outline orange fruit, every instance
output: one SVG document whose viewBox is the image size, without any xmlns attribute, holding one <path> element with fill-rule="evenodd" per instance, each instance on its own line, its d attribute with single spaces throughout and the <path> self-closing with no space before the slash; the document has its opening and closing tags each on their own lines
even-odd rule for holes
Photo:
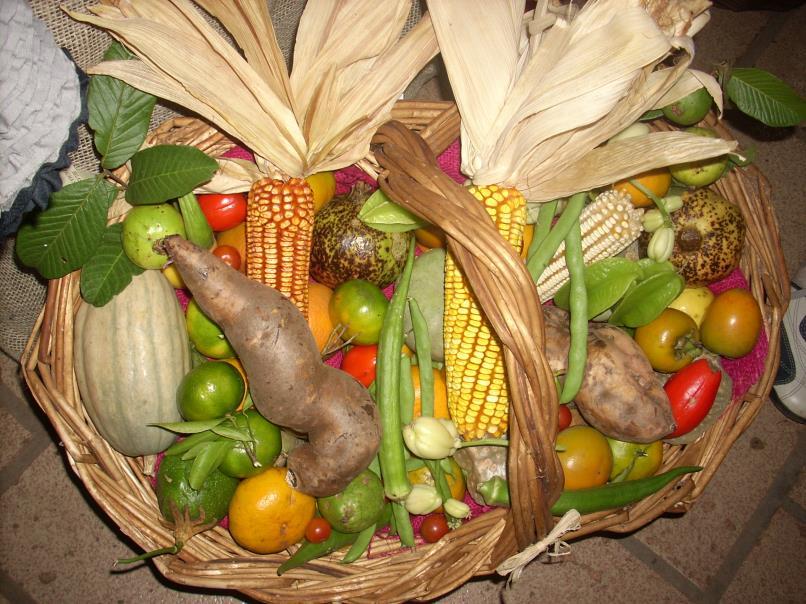
<svg viewBox="0 0 806 604">
<path fill-rule="evenodd" d="M 223 359 L 223 361 L 230 364 L 237 369 L 241 376 L 244 382 L 245 386 L 244 394 L 239 404 L 237 409 L 240 410 L 243 406 L 248 394 L 248 386 L 249 388 L 248 379 L 245 370 L 239 359 L 235 358 L 231 358 L 227 359 Z"/>
<path fill-rule="evenodd" d="M 237 369 L 232 365 L 226 362 L 208 361 L 191 369 L 182 379 L 177 389 L 177 403 L 182 417 L 189 421 L 195 421 L 219 418 L 235 410 L 244 397 L 246 390 L 244 381 Z"/>
<path fill-rule="evenodd" d="M 466 491 L 466 482 L 461 468 L 457 462 L 450 456 L 447 460 L 451 468 L 450 472 L 444 472 L 452 498 L 462 501 Z M 417 469 L 407 472 L 409 481 L 412 485 L 419 484 L 434 486 L 434 479 L 426 465 Z M 443 511 L 442 505 L 434 511 L 439 512 Z"/>
<path fill-rule="evenodd" d="M 243 222 L 227 230 L 216 233 L 215 238 L 218 246 L 222 246 L 226 245 L 234 247 L 238 252 L 242 260 L 239 271 L 246 273 L 246 266 L 247 260 L 245 236 L 245 222 Z"/>
<path fill-rule="evenodd" d="M 434 387 L 434 417 L 439 418 L 450 419 L 447 402 L 447 388 L 444 368 L 440 370 L 432 368 Z M 420 367 L 415 364 L 412 368 L 412 380 L 414 389 L 415 401 L 414 399 L 413 417 L 419 417 L 421 414 L 421 407 L 422 403 L 421 398 Z"/>
<path fill-rule="evenodd" d="M 607 438 L 597 430 L 587 425 L 574 425 L 558 433 L 555 444 L 557 453 L 564 474 L 564 490 L 578 490 L 603 485 L 608 481 L 613 465 L 613 456 Z"/>
<path fill-rule="evenodd" d="M 233 538 L 239 545 L 252 552 L 260 554 L 277 553 L 302 540 L 304 536 L 306 527 L 316 512 L 316 499 L 293 488 L 286 481 L 287 469 L 271 467 L 256 475 L 245 479 L 240 482 L 230 502 L 228 512 L 229 530 Z"/>
<path fill-rule="evenodd" d="M 313 193 L 314 208 L 314 212 L 316 212 L 334 197 L 336 189 L 336 181 L 333 172 L 329 171 L 324 171 L 310 175 L 305 178 Z"/>
<path fill-rule="evenodd" d="M 446 244 L 446 237 L 442 229 L 434 225 L 427 225 L 414 231 L 415 239 L 420 246 L 430 249 L 437 248 L 444 248 Z"/>
<path fill-rule="evenodd" d="M 317 349 L 321 352 L 325 347 L 335 327 L 330 315 L 329 308 L 330 301 L 333 295 L 333 290 L 326 286 L 320 283 L 312 281 L 309 287 L 309 297 L 308 316 L 307 320 L 316 341 Z"/>
<path fill-rule="evenodd" d="M 646 188 L 658 197 L 662 197 L 667 194 L 671 185 L 672 179 L 671 173 L 667 167 L 663 167 L 644 172 L 632 177 L 617 182 L 613 185 L 613 189 L 630 194 L 634 206 L 639 207 L 646 207 L 655 205 L 653 201 L 629 182 L 631 180 L 635 180 Z"/>
</svg>

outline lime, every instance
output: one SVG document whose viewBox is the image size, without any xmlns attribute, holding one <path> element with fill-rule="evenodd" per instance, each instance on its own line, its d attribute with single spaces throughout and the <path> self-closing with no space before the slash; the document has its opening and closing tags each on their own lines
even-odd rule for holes
<svg viewBox="0 0 806 604">
<path fill-rule="evenodd" d="M 174 511 L 178 511 L 181 515 L 186 509 L 191 520 L 199 519 L 203 512 L 206 522 L 218 521 L 227 514 L 228 507 L 239 481 L 215 469 L 210 472 L 199 490 L 192 489 L 189 482 L 190 470 L 193 464 L 194 459 L 184 460 L 179 455 L 162 457 L 158 471 L 156 491 L 158 504 L 161 513 L 166 520 L 176 523 L 180 520 L 174 516 Z"/>
<path fill-rule="evenodd" d="M 235 352 L 220 327 L 202 312 L 195 300 L 191 300 L 188 305 L 186 313 L 186 319 L 188 334 L 190 339 L 197 351 L 206 356 L 217 359 L 225 359 L 235 357 Z"/>
<path fill-rule="evenodd" d="M 335 288 L 329 304 L 329 311 L 333 325 L 344 327 L 343 339 L 349 340 L 354 344 L 374 344 L 378 342 L 381 329 L 388 305 L 388 301 L 379 287 L 371 282 L 360 279 L 354 279 L 343 282 Z"/>
<path fill-rule="evenodd" d="M 258 474 L 273 464 L 281 450 L 282 441 L 280 428 L 267 420 L 255 408 L 251 408 L 246 411 L 232 416 L 237 428 L 250 433 L 253 440 L 249 441 L 237 441 L 233 448 L 227 453 L 219 469 L 229 476 L 237 478 L 244 478 Z"/>
<path fill-rule="evenodd" d="M 361 531 L 375 523 L 381 515 L 385 503 L 383 486 L 379 477 L 372 470 L 366 469 L 353 479 L 343 491 L 334 495 L 318 499 L 317 503 L 320 514 L 330 523 L 334 530 L 345 533 L 356 533 Z"/>
<path fill-rule="evenodd" d="M 245 390 L 245 383 L 239 371 L 232 365 L 226 362 L 208 361 L 190 370 L 183 378 L 177 390 L 177 402 L 181 414 L 187 421 L 195 421 L 211 419 L 221 417 L 235 410 L 242 400 Z"/>
</svg>

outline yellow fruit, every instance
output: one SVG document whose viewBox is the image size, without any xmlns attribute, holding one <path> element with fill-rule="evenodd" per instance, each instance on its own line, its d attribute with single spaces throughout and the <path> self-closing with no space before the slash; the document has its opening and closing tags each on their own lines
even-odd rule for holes
<svg viewBox="0 0 806 604">
<path fill-rule="evenodd" d="M 450 419 L 447 402 L 447 388 L 444 368 L 442 371 L 434 368 L 432 369 L 434 385 L 434 417 L 439 418 Z M 412 368 L 412 380 L 414 389 L 415 401 L 414 399 L 413 417 L 419 417 L 421 414 L 421 395 L 420 372 L 419 366 L 415 365 Z"/>
<path fill-rule="evenodd" d="M 329 171 L 324 171 L 307 176 L 305 179 L 312 190 L 314 203 L 314 212 L 316 212 L 334 197 L 336 189 L 336 181 L 333 172 Z"/>
<path fill-rule="evenodd" d="M 446 237 L 443 231 L 439 227 L 432 225 L 427 225 L 414 231 L 415 238 L 418 244 L 422 247 L 430 249 L 437 248 L 444 248 L 446 244 Z"/>
<path fill-rule="evenodd" d="M 695 322 L 698 328 L 701 327 L 703 319 L 708 308 L 713 301 L 715 296 L 708 287 L 701 286 L 699 287 L 687 287 L 683 291 L 676 299 L 669 304 L 669 307 L 674 308 L 683 312 L 690 316 Z"/>
<path fill-rule="evenodd" d="M 259 474 L 242 480 L 237 487 L 229 505 L 229 530 L 233 538 L 239 545 L 252 552 L 260 554 L 277 553 L 302 540 L 307 525 L 314 516 L 316 509 L 316 499 L 295 489 L 286 482 L 287 469 L 271 467 Z"/>
<path fill-rule="evenodd" d="M 520 255 L 524 260 L 527 258 L 529 247 L 532 241 L 534 234 L 534 224 L 526 224 L 524 226 L 522 247 Z"/>
<path fill-rule="evenodd" d="M 672 177 L 668 168 L 662 167 L 639 174 L 624 180 L 619 181 L 613 185 L 613 189 L 627 193 L 631 196 L 633 205 L 637 207 L 646 207 L 653 206 L 654 202 L 642 192 L 641 192 L 628 181 L 635 180 L 649 190 L 658 197 L 662 197 L 667 194 L 671 185 Z"/>
<path fill-rule="evenodd" d="M 174 264 L 170 264 L 162 269 L 162 273 L 171 285 L 173 287 L 176 289 L 181 289 L 185 287 L 184 282 L 178 270 Z"/>
<path fill-rule="evenodd" d="M 330 338 L 335 326 L 330 317 L 329 306 L 333 291 L 325 285 L 311 281 L 308 296 L 308 316 L 307 320 L 316 341 L 317 349 L 322 352 Z"/>
<path fill-rule="evenodd" d="M 452 498 L 462 501 L 466 491 L 466 484 L 464 475 L 458 463 L 452 457 L 447 459 L 451 467 L 451 472 L 444 472 Z M 434 480 L 427 466 L 423 466 L 415 470 L 412 470 L 407 473 L 409 481 L 412 485 L 419 484 L 434 486 Z M 434 512 L 442 512 L 442 506 L 441 506 Z"/>
</svg>

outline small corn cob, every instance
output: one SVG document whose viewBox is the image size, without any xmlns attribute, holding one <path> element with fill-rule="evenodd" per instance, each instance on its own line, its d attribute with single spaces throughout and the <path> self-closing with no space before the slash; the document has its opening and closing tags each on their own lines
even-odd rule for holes
<svg viewBox="0 0 806 604">
<path fill-rule="evenodd" d="M 504 436 L 508 423 L 508 399 L 504 368 L 499 344 L 477 305 L 464 277 L 448 253 L 445 266 L 445 301 L 444 318 L 445 362 L 449 412 L 460 434 L 465 440 Z M 469 188 L 470 192 L 483 204 L 504 238 L 519 252 L 522 245 L 526 211 L 525 200 L 517 190 L 495 186 Z"/>
<path fill-rule="evenodd" d="M 307 318 L 308 307 L 309 269 L 314 212 L 312 190 L 303 178 L 292 178 L 287 181 L 266 178 L 253 183 L 248 196 L 246 227 L 246 272 L 250 278 L 273 287 L 289 298 Z"/>
<path fill-rule="evenodd" d="M 642 229 L 642 219 L 643 210 L 634 207 L 628 194 L 613 190 L 608 190 L 598 195 L 594 201 L 584 208 L 580 216 L 580 223 L 583 240 L 583 258 L 586 265 L 605 258 L 613 256 L 625 249 L 639 237 Z M 550 299 L 569 279 L 565 259 L 565 244 L 562 243 L 538 281 L 537 286 L 541 301 Z"/>
</svg>

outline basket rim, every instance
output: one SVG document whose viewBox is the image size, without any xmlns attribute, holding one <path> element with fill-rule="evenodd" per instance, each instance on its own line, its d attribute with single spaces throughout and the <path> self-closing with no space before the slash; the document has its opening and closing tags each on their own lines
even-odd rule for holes
<svg viewBox="0 0 806 604">
<path fill-rule="evenodd" d="M 499 508 L 474 518 L 439 542 L 390 555 L 380 544 L 377 557 L 363 558 L 348 566 L 339 565 L 335 554 L 278 577 L 268 572 L 288 556 L 284 553 L 258 557 L 237 547 L 221 527 L 193 538 L 178 556 L 154 561 L 164 577 L 181 584 L 203 587 L 234 589 L 260 601 L 331 601 L 335 595 L 357 601 L 376 601 L 380 595 L 392 602 L 439 597 L 475 576 L 492 574 L 499 562 L 517 551 L 511 510 Z M 21 358 L 22 374 L 35 399 L 53 425 L 63 444 L 71 468 L 96 502 L 124 533 L 146 550 L 173 543 L 172 534 L 157 522 L 156 497 L 143 473 L 151 460 L 126 458 L 113 450 L 98 434 L 82 407 L 72 372 L 72 317 L 81 303 L 76 272 L 48 283 L 48 296 Z M 581 529 L 564 537 L 567 541 L 598 532 L 626 533 L 638 529 L 665 512 L 684 512 L 691 508 L 717 470 L 733 443 L 753 421 L 770 391 L 777 365 L 780 323 L 789 300 L 788 277 L 781 247 L 778 225 L 771 203 L 769 183 L 756 166 L 735 170 L 715 188 L 741 208 L 749 232 L 741 267 L 762 309 L 770 346 L 762 376 L 740 400 L 735 400 L 719 420 L 697 442 L 673 450 L 663 467 L 701 462 L 705 469 L 697 475 L 689 476 L 630 507 L 583 516 Z M 458 135 L 458 113 L 452 101 L 399 101 L 392 116 L 426 137 L 434 150 L 447 147 Z M 201 131 L 193 135 L 218 150 L 236 144 Z M 154 132 L 160 135 L 199 124 L 174 118 Z M 733 135 L 711 115 L 707 122 L 724 137 Z"/>
</svg>

